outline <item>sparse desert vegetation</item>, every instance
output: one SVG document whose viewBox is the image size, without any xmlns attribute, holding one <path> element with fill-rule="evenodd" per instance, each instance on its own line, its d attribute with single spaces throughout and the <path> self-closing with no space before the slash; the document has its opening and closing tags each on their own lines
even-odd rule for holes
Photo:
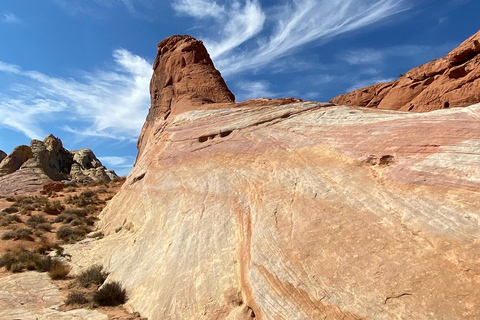
<svg viewBox="0 0 480 320">
<path fill-rule="evenodd" d="M 59 288 L 65 291 L 65 305 L 67 309 L 86 307 L 117 306 L 125 303 L 127 296 L 125 290 L 119 282 L 104 283 L 109 274 L 99 265 L 94 265 L 82 272 L 76 278 L 70 275 L 71 268 L 67 263 L 69 256 L 64 253 L 63 245 L 80 241 L 86 238 L 99 238 L 103 237 L 102 231 L 96 231 L 94 226 L 99 213 L 118 190 L 124 180 L 103 184 L 80 186 L 69 186 L 60 192 L 51 192 L 47 194 L 27 196 L 11 196 L 1 199 L 4 209 L 0 211 L 0 271 L 16 273 L 28 271 L 46 272 L 55 283 L 69 283 Z M 120 319 L 139 319 L 139 317 L 130 315 Z M 120 312 L 129 315 L 126 311 Z"/>
</svg>

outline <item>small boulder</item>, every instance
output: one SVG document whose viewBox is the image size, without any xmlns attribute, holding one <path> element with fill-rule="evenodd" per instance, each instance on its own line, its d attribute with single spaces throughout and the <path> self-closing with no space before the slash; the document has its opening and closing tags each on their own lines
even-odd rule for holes
<svg viewBox="0 0 480 320">
<path fill-rule="evenodd" d="M 47 194 L 51 193 L 52 192 L 58 192 L 62 191 L 65 188 L 66 184 L 60 181 L 52 181 L 54 182 L 50 182 L 43 185 L 43 191 Z"/>
</svg>

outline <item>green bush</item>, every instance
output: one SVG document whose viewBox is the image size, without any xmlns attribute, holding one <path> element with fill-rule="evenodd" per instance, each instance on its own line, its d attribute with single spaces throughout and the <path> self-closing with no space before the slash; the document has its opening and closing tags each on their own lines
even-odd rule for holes
<svg viewBox="0 0 480 320">
<path fill-rule="evenodd" d="M 118 282 L 112 282 L 106 284 L 95 293 L 93 297 L 93 301 L 101 306 L 117 306 L 125 303 L 127 299 L 126 290 L 122 288 L 121 284 Z"/>
</svg>

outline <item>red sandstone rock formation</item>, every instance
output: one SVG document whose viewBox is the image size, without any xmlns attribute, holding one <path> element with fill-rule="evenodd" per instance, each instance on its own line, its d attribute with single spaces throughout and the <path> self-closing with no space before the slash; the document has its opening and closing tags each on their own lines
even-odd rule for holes
<svg viewBox="0 0 480 320">
<path fill-rule="evenodd" d="M 424 112 L 440 109 L 468 106 L 480 102 L 480 30 L 452 51 L 444 58 L 439 59 L 413 69 L 397 80 L 392 82 L 376 84 L 365 88 L 359 89 L 332 99 L 331 102 L 336 104 L 394 110 Z"/>
<path fill-rule="evenodd" d="M 128 306 L 151 319 L 194 319 L 211 320 L 286 319 L 371 320 L 412 319 L 480 319 L 479 209 L 480 205 L 480 105 L 425 113 L 409 113 L 348 107 L 289 99 L 275 101 L 260 99 L 237 104 L 211 63 L 201 42 L 189 37 L 176 36 L 160 42 L 152 84 L 152 107 L 139 142 L 139 153 L 136 164 L 120 191 L 108 204 L 98 225 L 106 236 L 99 242 L 81 243 L 70 251 L 74 264 L 87 267 L 99 262 L 111 271 L 108 281 L 121 281 L 128 289 Z"/>
</svg>

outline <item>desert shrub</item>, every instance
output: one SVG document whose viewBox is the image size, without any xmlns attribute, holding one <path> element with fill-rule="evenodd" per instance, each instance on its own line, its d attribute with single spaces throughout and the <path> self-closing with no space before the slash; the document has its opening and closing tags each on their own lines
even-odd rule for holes
<svg viewBox="0 0 480 320">
<path fill-rule="evenodd" d="M 101 265 L 94 265 L 89 268 L 78 275 L 77 280 L 78 284 L 83 287 L 88 287 L 91 285 L 102 285 L 110 273 L 103 271 L 103 266 Z"/>
<path fill-rule="evenodd" d="M 60 246 L 49 241 L 42 241 L 40 247 L 39 247 L 34 251 L 42 255 L 44 255 L 52 251 Z"/>
<path fill-rule="evenodd" d="M 53 228 L 52 224 L 50 222 L 46 222 L 44 223 L 39 223 L 36 227 L 37 229 L 45 231 L 51 232 Z"/>
<path fill-rule="evenodd" d="M 72 220 L 70 224 L 72 226 L 80 226 L 84 224 L 84 221 L 78 218 L 77 218 L 73 220 Z"/>
<path fill-rule="evenodd" d="M 66 198 L 65 202 L 69 204 L 72 204 L 78 207 L 87 207 L 87 206 L 101 203 L 98 198 L 94 191 L 85 191 L 78 195 L 70 196 Z"/>
<path fill-rule="evenodd" d="M 5 226 L 9 225 L 14 222 L 19 222 L 21 223 L 22 221 L 20 217 L 21 216 L 14 214 L 16 215 L 5 215 L 0 218 L 0 226 Z"/>
<path fill-rule="evenodd" d="M 112 282 L 106 284 L 95 293 L 93 297 L 93 301 L 101 306 L 117 306 L 125 303 L 127 299 L 126 290 L 122 288 L 121 284 L 118 282 Z"/>
<path fill-rule="evenodd" d="M 76 217 L 81 217 L 81 218 L 85 217 L 90 213 L 90 209 L 88 208 L 84 208 L 82 209 L 67 209 L 62 213 L 78 216 Z"/>
<path fill-rule="evenodd" d="M 88 217 L 86 220 L 86 224 L 89 226 L 93 226 L 95 223 L 97 219 L 98 218 L 92 217 Z"/>
<path fill-rule="evenodd" d="M 67 193 L 75 192 L 77 188 L 76 186 L 72 185 L 67 187 L 63 190 L 66 194 Z"/>
<path fill-rule="evenodd" d="M 58 262 L 51 267 L 48 272 L 50 277 L 52 280 L 56 280 L 65 279 L 71 270 L 70 266 L 67 264 L 63 262 Z"/>
<path fill-rule="evenodd" d="M 21 240 L 34 241 L 33 237 L 32 236 L 32 231 L 29 229 L 23 228 L 25 229 L 19 229 L 10 231 L 2 235 L 2 240 Z"/>
<path fill-rule="evenodd" d="M 21 272 L 25 270 L 35 270 L 41 272 L 49 272 L 50 277 L 53 279 L 62 279 L 67 275 L 70 270 L 69 266 L 57 259 L 46 256 L 34 251 L 27 250 L 22 247 L 17 247 L 9 251 L 0 257 L 0 267 L 5 267 L 8 271 L 15 272 Z"/>
<path fill-rule="evenodd" d="M 53 259 L 50 257 L 46 257 L 41 255 L 36 252 L 27 250 L 22 247 L 17 247 L 13 249 L 8 251 L 4 255 L 0 257 L 0 267 L 5 267 L 8 271 L 15 272 L 21 272 L 26 269 L 27 270 L 35 270 L 43 272 L 49 271 L 58 261 Z"/>
<path fill-rule="evenodd" d="M 70 223 L 72 221 L 78 217 L 76 215 L 64 212 L 63 212 L 55 218 L 54 222 Z"/>
<path fill-rule="evenodd" d="M 5 200 L 8 202 L 14 202 L 17 200 L 13 197 L 9 196 L 10 197 L 6 197 Z"/>
<path fill-rule="evenodd" d="M 69 293 L 65 302 L 66 305 L 83 305 L 88 303 L 89 302 L 84 292 L 74 291 Z"/>
<path fill-rule="evenodd" d="M 63 226 L 58 229 L 56 234 L 58 239 L 62 240 L 66 242 L 72 242 L 81 240 L 85 237 L 86 231 L 80 228 L 71 228 L 67 226 Z"/>
<path fill-rule="evenodd" d="M 42 215 L 31 215 L 26 222 L 26 225 L 33 228 L 37 227 L 40 224 L 46 223 L 49 221 Z"/>
<path fill-rule="evenodd" d="M 44 204 L 43 211 L 46 213 L 52 215 L 59 215 L 61 212 L 65 210 L 65 207 L 59 202 L 61 201 L 54 201 L 50 202 L 48 201 Z"/>
<path fill-rule="evenodd" d="M 18 207 L 15 205 L 13 205 L 9 207 L 2 210 L 2 212 L 4 212 L 9 214 L 11 213 L 15 213 L 19 211 Z"/>
</svg>

